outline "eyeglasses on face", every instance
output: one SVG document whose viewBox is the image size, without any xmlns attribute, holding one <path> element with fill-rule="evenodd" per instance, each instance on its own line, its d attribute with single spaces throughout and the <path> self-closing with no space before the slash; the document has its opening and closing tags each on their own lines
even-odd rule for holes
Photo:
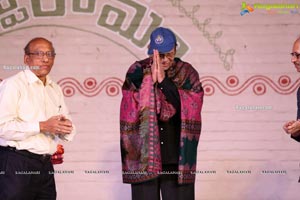
<svg viewBox="0 0 300 200">
<path fill-rule="evenodd" d="M 159 53 L 160 58 L 163 59 L 165 57 L 169 58 L 173 58 L 175 55 L 175 51 L 171 51 L 173 52 L 163 53 Z"/>
<path fill-rule="evenodd" d="M 26 54 L 28 55 L 32 55 L 39 58 L 40 59 L 42 59 L 46 54 L 47 58 L 53 59 L 55 57 L 56 53 L 53 51 L 49 51 L 45 52 L 41 51 L 36 51 L 38 52 L 30 52 Z"/>
<path fill-rule="evenodd" d="M 300 54 L 296 52 L 293 52 L 289 54 L 293 57 L 296 57 L 298 60 L 300 58 Z"/>
</svg>

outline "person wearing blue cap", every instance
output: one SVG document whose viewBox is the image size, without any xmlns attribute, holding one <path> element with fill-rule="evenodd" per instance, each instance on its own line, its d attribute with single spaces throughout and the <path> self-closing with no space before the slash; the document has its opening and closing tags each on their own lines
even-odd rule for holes
<svg viewBox="0 0 300 200">
<path fill-rule="evenodd" d="M 149 57 L 143 60 L 137 61 L 131 65 L 127 73 L 122 89 L 122 97 L 120 113 L 121 151 L 122 162 L 123 182 L 131 184 L 132 200 L 160 200 L 160 196 L 164 200 L 195 200 L 195 181 L 197 154 L 197 148 L 201 130 L 201 112 L 204 92 L 200 81 L 198 72 L 188 63 L 183 61 L 179 58 L 175 57 L 177 44 L 175 34 L 169 29 L 162 27 L 158 27 L 151 33 L 148 51 Z"/>
</svg>

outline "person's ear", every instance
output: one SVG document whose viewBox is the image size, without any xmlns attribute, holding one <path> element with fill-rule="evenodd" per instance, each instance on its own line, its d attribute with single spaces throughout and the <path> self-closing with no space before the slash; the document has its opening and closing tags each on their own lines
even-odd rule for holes
<svg viewBox="0 0 300 200">
<path fill-rule="evenodd" d="M 26 55 L 25 53 L 24 58 L 24 64 L 29 65 L 30 59 L 29 55 Z"/>
</svg>

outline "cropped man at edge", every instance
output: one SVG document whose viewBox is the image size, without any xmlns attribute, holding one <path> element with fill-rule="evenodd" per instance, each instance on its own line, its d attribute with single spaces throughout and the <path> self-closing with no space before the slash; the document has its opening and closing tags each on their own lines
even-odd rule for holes
<svg viewBox="0 0 300 200">
<path fill-rule="evenodd" d="M 297 93 L 297 120 L 291 120 L 285 123 L 283 127 L 286 133 L 291 135 L 291 138 L 295 139 L 296 141 L 300 142 L 300 88 L 299 86 Z M 299 71 L 300 73 L 300 36 L 294 43 L 291 55 L 291 61 L 294 65 L 298 73 Z"/>
<path fill-rule="evenodd" d="M 0 200 L 56 200 L 56 190 L 52 163 L 51 156 L 57 149 L 57 145 L 60 140 L 71 141 L 75 133 L 64 99 L 61 89 L 48 75 L 52 68 L 56 54 L 53 46 L 51 42 L 44 38 L 35 38 L 27 43 L 25 49 L 24 62 L 28 68 L 2 81 L 0 85 L 0 168 L 1 173 L 0 177 Z"/>
<path fill-rule="evenodd" d="M 300 142 L 300 86 L 297 91 L 297 120 L 291 120 L 285 123 L 283 127 L 283 128 L 287 134 L 289 134 L 291 137 L 292 138 L 297 141 Z M 291 56 L 291 61 L 294 65 L 298 73 L 299 71 L 300 73 L 300 37 L 298 37 L 294 43 L 293 46 Z M 300 175 L 298 181 L 300 184 Z"/>
<path fill-rule="evenodd" d="M 159 200 L 161 195 L 163 200 L 195 200 L 195 175 L 197 155 L 197 147 L 201 130 L 201 112 L 203 100 L 203 90 L 199 78 L 198 72 L 188 63 L 183 61 L 175 56 L 177 43 L 175 35 L 170 29 L 159 27 L 151 33 L 148 53 L 149 57 L 143 60 L 137 61 L 131 65 L 127 73 L 122 89 L 123 96 L 121 104 L 120 121 L 123 182 L 131 184 L 132 194 L 132 200 Z"/>
</svg>

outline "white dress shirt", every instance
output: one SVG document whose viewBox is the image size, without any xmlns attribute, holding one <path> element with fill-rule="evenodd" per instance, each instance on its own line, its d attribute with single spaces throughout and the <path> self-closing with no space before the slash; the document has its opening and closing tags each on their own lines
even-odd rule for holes
<svg viewBox="0 0 300 200">
<path fill-rule="evenodd" d="M 45 86 L 43 83 L 34 73 L 29 70 L 24 70 L 9 78 L 4 80 L 0 84 L 0 146 L 8 146 L 15 147 L 20 150 L 26 150 L 38 154 L 53 154 L 56 150 L 59 139 L 70 141 L 74 137 L 75 129 L 73 129 L 72 133 L 64 136 L 59 137 L 49 133 L 40 133 L 39 121 L 45 121 L 51 117 L 56 115 L 63 114 L 69 119 L 70 119 L 69 113 L 64 101 L 64 97 L 61 88 L 47 76 Z"/>
</svg>

